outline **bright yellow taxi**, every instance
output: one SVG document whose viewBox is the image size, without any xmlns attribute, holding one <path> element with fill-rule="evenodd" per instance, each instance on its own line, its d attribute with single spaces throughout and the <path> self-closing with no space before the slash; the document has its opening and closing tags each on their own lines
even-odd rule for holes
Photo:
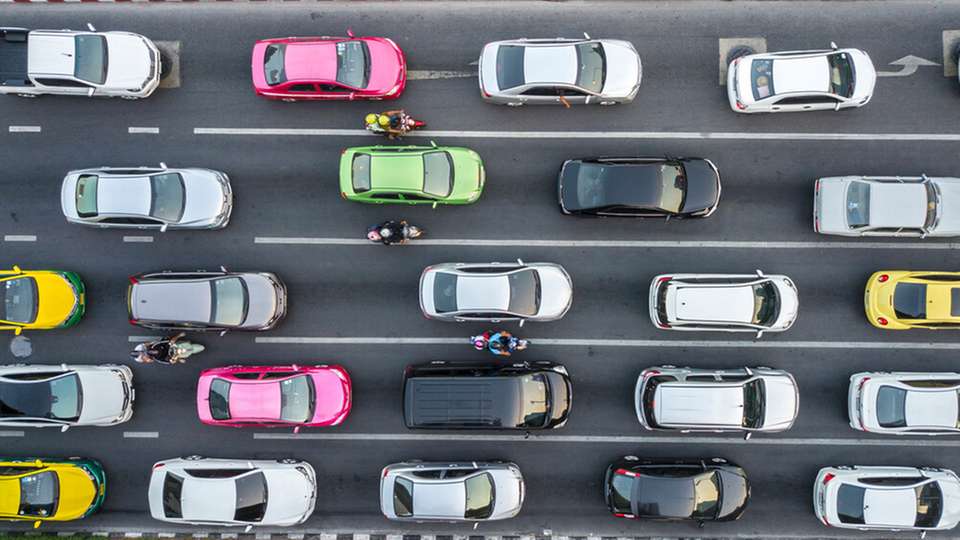
<svg viewBox="0 0 960 540">
<path fill-rule="evenodd" d="M 82 458 L 45 460 L 38 458 L 0 458 L 0 519 L 14 521 L 32 521 L 35 528 L 45 521 L 65 521 L 83 518 L 95 512 L 102 506 L 105 496 L 106 479 L 102 466 L 95 460 Z"/>
<path fill-rule="evenodd" d="M 18 335 L 25 329 L 44 329 L 67 328 L 75 325 L 83 315 L 85 310 L 85 287 L 79 276 L 75 272 L 43 270 L 24 271 L 15 265 L 12 270 L 0 271 L 0 297 L 3 301 L 0 312 L 0 330 L 12 330 Z"/>
<path fill-rule="evenodd" d="M 874 273 L 868 280 L 865 291 L 865 311 L 869 322 L 877 328 L 899 330 L 914 328 L 941 329 L 960 328 L 960 272 L 924 271 L 897 271 L 885 270 Z"/>
</svg>

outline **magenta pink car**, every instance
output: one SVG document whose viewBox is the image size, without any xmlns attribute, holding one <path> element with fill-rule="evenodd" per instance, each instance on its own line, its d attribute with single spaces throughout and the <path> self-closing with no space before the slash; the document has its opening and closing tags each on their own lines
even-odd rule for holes
<svg viewBox="0 0 960 540">
<path fill-rule="evenodd" d="M 345 369 L 337 365 L 286 365 L 282 366 L 230 366 L 204 370 L 200 376 L 197 389 L 197 409 L 200 420 L 205 424 L 238 427 L 294 427 L 295 432 L 305 426 L 332 426 L 340 424 L 349 414 L 351 407 L 351 381 Z"/>
</svg>

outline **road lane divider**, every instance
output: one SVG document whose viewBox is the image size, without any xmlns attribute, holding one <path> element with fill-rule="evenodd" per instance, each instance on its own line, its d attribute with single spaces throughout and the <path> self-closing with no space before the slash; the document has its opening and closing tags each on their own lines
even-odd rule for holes
<svg viewBox="0 0 960 540">
<path fill-rule="evenodd" d="M 141 432 L 133 431 L 127 431 L 123 432 L 123 438 L 140 439 L 154 439 L 159 437 L 159 432 L 149 432 L 145 431 Z"/>
<path fill-rule="evenodd" d="M 5 235 L 2 239 L 6 242 L 34 242 L 38 239 L 36 235 Z"/>
<path fill-rule="evenodd" d="M 824 249 L 951 250 L 960 249 L 960 243 L 948 242 L 877 242 L 831 241 L 806 242 L 798 241 L 652 241 L 639 240 L 552 240 L 530 239 L 418 239 L 403 246 L 423 246 L 516 247 L 595 248 L 650 248 L 679 249 L 704 248 L 715 249 Z M 381 245 L 362 238 L 296 237 L 254 237 L 254 244 L 267 245 L 367 246 L 375 247 Z"/>
<path fill-rule="evenodd" d="M 445 434 L 402 433 L 398 434 L 356 433 L 292 433 L 262 432 L 253 434 L 254 440 L 297 440 L 409 442 L 491 442 L 495 443 L 518 442 L 616 444 L 678 444 L 687 445 L 708 444 L 715 445 L 719 444 L 761 446 L 867 446 L 960 448 L 960 440 L 881 438 L 804 438 L 755 436 L 748 440 L 736 435 L 726 437 L 712 436 L 659 436 L 645 435 L 545 435 Z"/>
<path fill-rule="evenodd" d="M 0 438 L 15 437 L 24 437 L 25 433 L 24 431 L 8 430 L 0 430 Z"/>
<path fill-rule="evenodd" d="M 124 236 L 122 240 L 126 243 L 150 243 L 154 241 L 154 236 Z"/>
<path fill-rule="evenodd" d="M 897 342 L 875 341 L 852 342 L 834 341 L 751 341 L 752 336 L 743 340 L 678 340 L 674 339 L 656 340 L 628 339 L 592 339 L 530 338 L 529 343 L 538 346 L 581 347 L 689 348 L 736 348 L 809 349 L 855 349 L 872 350 L 887 349 L 910 350 L 960 350 L 960 343 L 942 342 Z M 259 336 L 254 338 L 256 344 L 298 344 L 331 345 L 457 345 L 471 342 L 468 338 L 408 337 L 275 337 Z"/>
<path fill-rule="evenodd" d="M 136 127 L 132 126 L 128 128 L 128 134 L 159 134 L 159 127 Z"/>
<path fill-rule="evenodd" d="M 10 125 L 8 129 L 9 133 L 40 133 L 42 129 L 41 126 L 27 125 L 20 126 L 16 125 Z"/>
</svg>

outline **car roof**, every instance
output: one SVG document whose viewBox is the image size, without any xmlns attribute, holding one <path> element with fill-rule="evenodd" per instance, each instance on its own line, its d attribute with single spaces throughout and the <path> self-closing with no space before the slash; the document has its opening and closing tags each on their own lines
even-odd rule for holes
<svg viewBox="0 0 960 540">
<path fill-rule="evenodd" d="M 424 169 L 422 153 L 379 153 L 373 152 L 371 156 L 371 190 L 387 190 L 391 189 L 400 190 L 422 191 L 424 178 Z"/>
<path fill-rule="evenodd" d="M 524 74 L 525 84 L 554 83 L 568 84 L 572 85 L 576 83 L 578 70 L 577 53 L 575 45 L 566 43 L 544 46 L 526 46 L 524 54 Z"/>
<path fill-rule="evenodd" d="M 693 478 L 702 471 L 691 468 L 691 475 L 684 477 L 667 477 L 642 473 L 637 477 L 636 502 L 640 515 L 690 518 L 695 508 L 694 483 Z"/>
<path fill-rule="evenodd" d="M 189 521 L 233 521 L 236 510 L 236 478 L 197 478 L 178 472 L 177 475 L 183 477 L 183 483 L 181 493 L 181 511 L 183 519 Z M 207 468 L 202 465 L 198 465 L 197 468 Z"/>
<path fill-rule="evenodd" d="M 28 70 L 31 74 L 48 75 L 73 76 L 75 65 L 75 37 L 78 33 L 42 32 L 31 32 L 29 36 L 27 57 L 28 63 Z"/>
<path fill-rule="evenodd" d="M 230 380 L 229 407 L 231 419 L 235 420 L 252 419 L 280 419 L 282 404 L 281 387 L 279 379 L 269 379 L 271 380 L 244 381 Z"/>
<path fill-rule="evenodd" d="M 801 92 L 830 92 L 830 69 L 826 54 L 816 56 L 790 57 L 777 57 L 773 62 L 773 77 L 776 94 L 794 93 Z"/>
<path fill-rule="evenodd" d="M 655 413 L 658 424 L 675 425 L 713 425 L 738 426 L 742 424 L 744 401 L 743 388 L 738 384 L 695 384 L 676 382 L 666 382 L 657 386 L 655 393 Z"/>
<path fill-rule="evenodd" d="M 642 163 L 620 163 L 604 161 L 585 160 L 579 167 L 603 167 L 603 172 L 600 180 L 603 186 L 602 190 L 603 200 L 585 207 L 605 206 L 614 204 L 644 207 L 654 207 L 659 204 L 661 191 L 659 168 L 668 162 Z M 574 179 L 573 185 L 568 188 L 576 189 L 578 181 Z"/>
<path fill-rule="evenodd" d="M 863 500 L 864 507 L 863 511 L 865 523 L 875 525 L 893 525 L 913 528 L 916 519 L 917 497 L 913 487 L 905 487 L 893 489 L 879 489 L 867 486 Z"/>
<path fill-rule="evenodd" d="M 869 219 L 871 227 L 909 227 L 918 228 L 924 225 L 926 218 L 928 200 L 926 188 L 923 184 L 909 183 L 870 182 L 869 209 Z"/>
<path fill-rule="evenodd" d="M 212 303 L 211 279 L 169 280 L 145 280 L 135 284 L 131 300 L 134 318 L 148 320 L 171 321 L 169 320 L 208 323 L 211 315 Z"/>
<path fill-rule="evenodd" d="M 479 275 L 458 273 L 457 278 L 457 310 L 494 310 L 505 311 L 509 308 L 510 294 L 510 287 L 509 278 L 504 275 Z"/>
<path fill-rule="evenodd" d="M 149 214 L 152 195 L 152 187 L 148 176 L 117 176 L 99 176 L 97 182 L 97 214 L 133 214 L 145 216 Z"/>
<path fill-rule="evenodd" d="M 297 41 L 287 43 L 284 52 L 284 69 L 288 81 L 296 81 L 311 80 L 316 81 L 331 81 L 336 80 L 337 66 L 336 41 Z"/>
<path fill-rule="evenodd" d="M 425 482 L 415 481 L 413 493 L 413 516 L 436 517 L 454 517 L 463 518 L 466 510 L 466 490 L 463 481 L 451 482 Z"/>
<path fill-rule="evenodd" d="M 680 321 L 706 321 L 740 323 L 748 324 L 752 322 L 754 310 L 754 295 L 751 284 L 712 285 L 708 286 L 690 286 L 680 283 L 671 282 L 669 286 L 674 292 L 675 296 L 674 300 L 676 319 Z"/>
<path fill-rule="evenodd" d="M 956 429 L 958 425 L 958 415 L 960 415 L 960 402 L 956 388 L 922 390 L 912 389 L 908 390 L 905 401 L 905 412 L 907 426 L 936 426 Z"/>
</svg>

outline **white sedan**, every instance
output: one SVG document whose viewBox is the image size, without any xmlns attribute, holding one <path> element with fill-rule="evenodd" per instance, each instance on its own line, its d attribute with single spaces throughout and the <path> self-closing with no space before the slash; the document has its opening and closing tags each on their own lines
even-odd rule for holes
<svg viewBox="0 0 960 540">
<path fill-rule="evenodd" d="M 832 49 L 751 54 L 737 58 L 729 64 L 727 86 L 729 103 L 732 110 L 739 113 L 788 112 L 831 110 L 860 107 L 868 103 L 872 96 L 876 79 L 876 71 L 868 54 L 862 50 L 850 48 L 840 50 L 832 43 Z"/>
<path fill-rule="evenodd" d="M 913 372 L 862 372 L 851 375 L 848 396 L 849 419 L 851 427 L 858 430 L 875 433 L 903 435 L 918 434 L 929 435 L 960 434 L 960 373 L 946 372 L 935 373 Z"/>
<path fill-rule="evenodd" d="M 297 460 L 256 460 L 203 458 L 198 455 L 161 461 L 153 466 L 148 492 L 150 511 L 153 519 L 175 523 L 224 526 L 247 526 L 247 531 L 254 526 L 293 526 L 305 522 L 313 512 L 316 500 L 316 473 L 310 464 Z"/>
<path fill-rule="evenodd" d="M 953 529 L 960 521 L 960 480 L 954 472 L 948 469 L 883 466 L 840 466 L 822 468 L 814 481 L 813 502 L 816 516 L 826 526 L 867 531 L 942 530 Z"/>
</svg>

